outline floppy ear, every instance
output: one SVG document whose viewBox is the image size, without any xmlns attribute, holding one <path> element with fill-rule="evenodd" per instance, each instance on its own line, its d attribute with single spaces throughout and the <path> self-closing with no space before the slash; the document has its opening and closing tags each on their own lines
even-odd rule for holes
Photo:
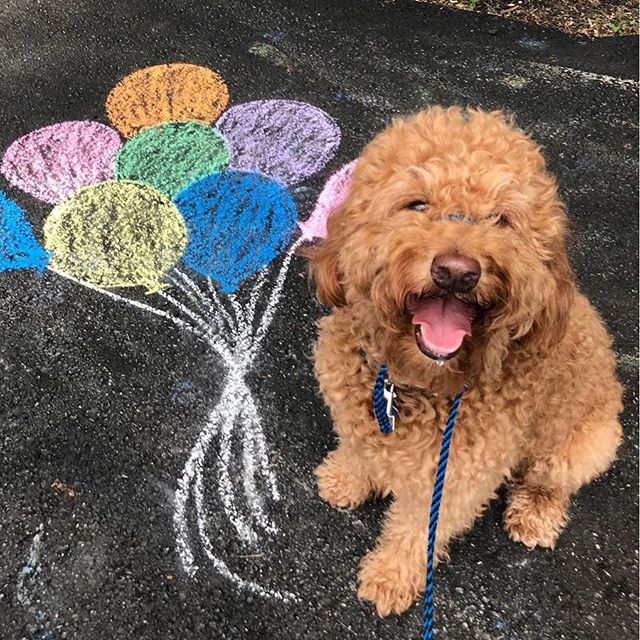
<svg viewBox="0 0 640 640">
<path fill-rule="evenodd" d="M 545 287 L 543 308 L 535 320 L 529 333 L 523 338 L 523 342 L 537 350 L 545 350 L 556 346 L 562 339 L 566 333 L 571 311 L 575 297 L 575 286 L 573 273 L 570 267 L 563 241 L 559 239 L 554 258 L 548 265 L 548 269 L 551 271 L 553 286 Z"/>
<path fill-rule="evenodd" d="M 344 278 L 339 265 L 339 257 L 343 242 L 343 220 L 345 216 L 344 204 L 330 214 L 327 224 L 327 237 L 314 246 L 303 248 L 299 253 L 309 259 L 309 273 L 311 281 L 315 283 L 317 299 L 322 304 L 337 307 L 345 305 L 345 296 L 343 284 Z"/>
</svg>

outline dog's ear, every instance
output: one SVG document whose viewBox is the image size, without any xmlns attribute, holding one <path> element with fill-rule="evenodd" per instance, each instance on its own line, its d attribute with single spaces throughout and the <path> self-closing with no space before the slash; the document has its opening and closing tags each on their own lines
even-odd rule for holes
<svg viewBox="0 0 640 640">
<path fill-rule="evenodd" d="M 529 326 L 521 339 L 531 351 L 544 351 L 556 346 L 565 336 L 576 294 L 574 275 L 569 262 L 567 252 L 567 242 L 568 232 L 571 225 L 564 205 L 559 197 L 555 178 L 546 173 L 544 159 L 538 148 L 531 143 L 529 155 L 525 154 L 524 166 L 533 172 L 529 181 L 530 193 L 529 197 L 532 207 L 532 219 L 536 240 L 535 245 L 541 260 L 539 276 L 533 269 L 529 276 L 524 278 L 525 286 L 529 291 L 525 298 L 531 302 L 529 309 L 530 315 L 526 322 Z"/>
<path fill-rule="evenodd" d="M 560 342 L 566 333 L 571 311 L 575 298 L 575 285 L 573 273 L 569 263 L 563 240 L 559 240 L 554 252 L 554 256 L 547 266 L 552 276 L 553 286 L 546 287 L 543 293 L 544 306 L 536 318 L 529 333 L 524 338 L 525 343 L 536 350 L 546 350 L 555 346 Z"/>
<path fill-rule="evenodd" d="M 311 281 L 315 284 L 317 299 L 322 304 L 337 307 L 345 305 L 345 297 L 343 279 L 339 264 L 339 257 L 343 241 L 343 231 L 345 211 L 344 204 L 330 214 L 327 225 L 328 232 L 327 237 L 314 246 L 302 248 L 299 253 L 309 259 L 309 272 Z"/>
</svg>

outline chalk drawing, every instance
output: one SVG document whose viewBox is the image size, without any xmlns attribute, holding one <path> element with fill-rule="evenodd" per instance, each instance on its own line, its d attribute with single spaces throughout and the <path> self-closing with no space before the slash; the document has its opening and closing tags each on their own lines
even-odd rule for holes
<svg viewBox="0 0 640 640">
<path fill-rule="evenodd" d="M 233 326 L 233 321 L 224 314 L 226 310 L 221 304 L 217 309 L 213 302 L 213 295 L 211 301 L 192 279 L 185 273 L 174 267 L 171 273 L 166 276 L 166 280 L 177 288 L 188 297 L 192 309 L 201 315 L 208 316 L 211 327 L 216 333 L 221 333 L 227 337 Z"/>
<path fill-rule="evenodd" d="M 239 538 L 254 546 L 259 538 L 255 526 L 271 534 L 277 533 L 277 528 L 265 511 L 265 500 L 257 491 L 256 476 L 260 476 L 270 491 L 268 499 L 277 503 L 281 498 L 276 479 L 268 458 L 266 439 L 255 402 L 245 379 L 277 307 L 292 256 L 303 239 L 299 239 L 288 250 L 278 271 L 257 331 L 252 331 L 255 319 L 255 297 L 250 298 L 244 306 L 239 307 L 239 321 L 235 328 L 236 340 L 232 359 L 227 365 L 225 384 L 217 405 L 211 412 L 205 427 L 200 433 L 188 459 L 178 484 L 174 521 L 177 534 L 177 548 L 183 565 L 188 575 L 194 575 L 199 568 L 195 561 L 189 523 L 188 505 L 191 498 L 196 506 L 195 518 L 200 542 L 206 555 L 218 570 L 240 588 L 262 595 L 285 601 L 297 601 L 298 597 L 291 591 L 264 587 L 243 579 L 229 570 L 228 566 L 214 553 L 207 531 L 204 507 L 204 466 L 207 454 L 215 440 L 219 454 L 217 467 L 219 499 Z M 232 437 L 241 437 L 244 500 L 250 519 L 244 518 L 238 504 L 239 498 L 229 473 L 232 451 Z M 256 283 L 267 279 L 260 273 Z"/>
<path fill-rule="evenodd" d="M 109 181 L 83 188 L 76 194 L 54 208 L 45 221 L 45 248 L 53 254 L 51 264 L 57 270 L 65 272 L 79 280 L 102 287 L 126 287 L 140 285 L 146 287 L 148 294 L 163 287 L 162 279 L 165 273 L 176 264 L 186 245 L 186 230 L 182 217 L 176 208 L 164 195 L 149 187 L 131 182 Z"/>
<path fill-rule="evenodd" d="M 32 640 L 55 640 L 59 637 L 57 632 L 59 629 L 52 623 L 51 618 L 46 612 L 42 610 L 41 597 L 45 587 L 42 564 L 42 551 L 44 532 L 44 524 L 41 523 L 32 539 L 27 560 L 19 572 L 16 585 L 16 598 L 31 620 L 26 625 L 26 630 Z"/>
<path fill-rule="evenodd" d="M 34 236 L 31 228 L 23 212 L 17 204 L 9 199 L 0 191 L 0 271 L 19 269 L 35 269 L 41 272 L 46 266 L 49 260 L 49 256 L 40 246 Z"/>
<path fill-rule="evenodd" d="M 286 100 L 259 100 L 234 106 L 227 111 L 216 125 L 229 144 L 231 159 L 229 167 L 259 172 L 277 179 L 288 185 L 297 183 L 322 169 L 334 154 L 340 142 L 340 129 L 332 118 L 322 110 L 306 103 Z"/>
<path fill-rule="evenodd" d="M 124 144 L 116 157 L 116 177 L 120 180 L 138 181 L 154 187 L 171 198 L 193 181 L 225 168 L 228 164 L 229 157 L 226 143 L 223 137 L 210 126 L 192 122 L 171 122 L 145 128 Z"/>
<path fill-rule="evenodd" d="M 224 293 L 235 291 L 241 282 L 261 268 L 282 251 L 295 229 L 297 214 L 294 202 L 285 188 L 277 182 L 254 173 L 235 171 L 227 171 L 210 175 L 191 185 L 174 198 L 174 202 L 184 217 L 188 230 L 189 242 L 183 258 L 185 263 L 200 273 L 210 277 L 219 283 Z"/>
<path fill-rule="evenodd" d="M 62 192 L 68 197 L 54 206 L 44 224 L 45 251 L 40 247 L 21 209 L 0 194 L 0 269 L 21 268 L 45 269 L 110 299 L 165 320 L 203 342 L 219 359 L 220 395 L 189 450 L 176 488 L 174 518 L 177 554 L 187 575 L 192 576 L 199 570 L 198 557 L 239 589 L 282 602 L 299 602 L 295 588 L 251 579 L 233 568 L 212 541 L 211 513 L 249 549 L 261 549 L 281 533 L 273 507 L 282 499 L 255 393 L 247 382 L 276 314 L 293 256 L 300 244 L 324 233 L 327 217 L 344 192 L 351 165 L 342 168 L 327 187 L 310 218 L 298 228 L 297 208 L 288 188 L 323 168 L 334 154 L 341 138 L 338 126 L 325 112 L 309 104 L 284 100 L 259 101 L 235 106 L 215 124 L 228 101 L 224 80 L 214 71 L 189 64 L 170 64 L 139 70 L 124 78 L 110 93 L 105 106 L 111 122 L 129 141 L 112 143 L 115 178 L 84 185 L 85 176 L 96 176 L 106 153 L 81 156 L 92 159 L 93 167 L 76 168 L 75 176 L 84 176 L 72 194 L 56 190 L 54 203 Z M 142 286 L 147 294 L 142 300 L 112 289 Z M 39 193 L 28 181 L 22 181 L 24 190 Z M 47 178 L 42 181 L 51 190 L 56 180 Z M 209 504 L 216 504 L 216 512 L 206 511 Z"/>
<path fill-rule="evenodd" d="M 155 124 L 173 121 L 189 121 L 211 124 L 225 109 L 229 96 L 227 87 L 222 77 L 214 71 L 205 67 L 182 63 L 173 63 L 154 66 L 138 70 L 128 75 L 116 85 L 107 98 L 106 108 L 110 121 L 125 137 L 130 138 L 143 128 Z"/>
<path fill-rule="evenodd" d="M 327 220 L 331 213 L 343 203 L 348 193 L 351 183 L 352 175 L 356 165 L 357 159 L 343 166 L 340 170 L 330 177 L 318 198 L 315 207 L 310 216 L 306 221 L 299 223 L 303 235 L 306 239 L 311 240 L 315 238 L 325 238 L 327 234 Z"/>
<path fill-rule="evenodd" d="M 0 171 L 10 184 L 47 203 L 57 203 L 71 195 L 80 187 L 110 179 L 114 174 L 114 157 L 122 143 L 117 132 L 104 124 L 88 121 L 69 121 L 45 127 L 31 132 L 15 141 L 3 155 Z"/>
</svg>

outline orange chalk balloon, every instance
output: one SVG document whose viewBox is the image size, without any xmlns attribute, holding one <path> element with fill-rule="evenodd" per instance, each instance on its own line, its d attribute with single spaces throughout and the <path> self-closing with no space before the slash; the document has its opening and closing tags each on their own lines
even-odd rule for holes
<svg viewBox="0 0 640 640">
<path fill-rule="evenodd" d="M 140 69 L 124 77 L 110 92 L 106 101 L 107 114 L 114 127 L 124 136 L 129 138 L 145 127 L 168 121 L 192 121 L 207 124 L 213 123 L 224 110 L 228 102 L 228 89 L 222 77 L 212 69 L 192 64 L 174 63 L 154 66 Z"/>
</svg>

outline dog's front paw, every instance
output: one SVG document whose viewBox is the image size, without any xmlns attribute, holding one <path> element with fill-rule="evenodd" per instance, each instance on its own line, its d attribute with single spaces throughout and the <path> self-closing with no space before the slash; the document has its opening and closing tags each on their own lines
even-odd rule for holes
<svg viewBox="0 0 640 640">
<path fill-rule="evenodd" d="M 411 606 L 418 594 L 423 580 L 419 571 L 414 565 L 415 561 L 404 556 L 400 553 L 393 554 L 383 549 L 377 549 L 370 552 L 362 559 L 358 579 L 358 598 L 372 602 L 376 606 L 378 614 L 383 617 L 393 613 L 399 614 Z"/>
<path fill-rule="evenodd" d="M 351 509 L 355 508 L 367 500 L 373 490 L 372 484 L 368 477 L 354 468 L 352 463 L 337 450 L 329 454 L 325 459 L 322 464 L 317 467 L 315 471 L 320 497 L 335 508 L 344 508 Z"/>
<path fill-rule="evenodd" d="M 567 498 L 559 491 L 536 488 L 521 485 L 513 488 L 509 493 L 508 504 L 504 517 L 504 526 L 510 538 L 517 542 L 521 542 L 531 549 L 537 546 L 549 548 L 554 548 L 558 537 L 567 522 L 566 512 Z"/>
</svg>

